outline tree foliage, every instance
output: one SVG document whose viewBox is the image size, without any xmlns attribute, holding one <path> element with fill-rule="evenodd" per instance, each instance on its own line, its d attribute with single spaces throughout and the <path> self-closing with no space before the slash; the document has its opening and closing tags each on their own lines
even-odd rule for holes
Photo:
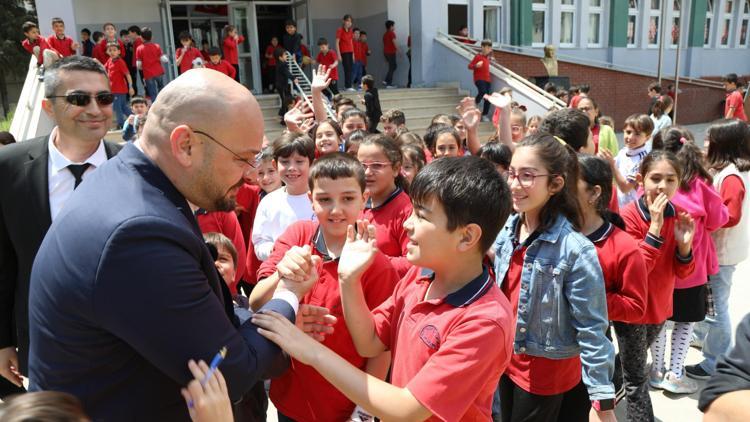
<svg viewBox="0 0 750 422">
<path fill-rule="evenodd" d="M 29 55 L 22 47 L 21 43 L 24 37 L 21 27 L 25 21 L 37 21 L 35 5 L 33 1 L 13 0 L 0 0 L 0 98 L 4 114 L 8 114 L 7 80 L 22 77 L 28 71 Z"/>
</svg>

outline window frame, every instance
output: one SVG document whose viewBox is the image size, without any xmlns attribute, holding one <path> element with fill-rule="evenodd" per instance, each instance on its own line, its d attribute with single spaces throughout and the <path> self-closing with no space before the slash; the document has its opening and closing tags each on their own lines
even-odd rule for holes
<svg viewBox="0 0 750 422">
<path fill-rule="evenodd" d="M 704 22 L 704 47 L 710 48 L 713 40 L 713 31 L 716 29 L 715 24 L 716 22 L 715 17 L 715 13 L 714 0 L 706 0 L 706 19 Z"/>
<path fill-rule="evenodd" d="M 562 4 L 562 0 L 560 0 L 559 6 L 560 10 L 559 13 L 560 35 L 559 44 L 560 48 L 577 48 L 577 28 L 578 24 L 576 20 L 577 16 L 577 6 L 578 8 L 577 0 L 570 0 L 573 4 Z M 571 40 L 570 42 L 562 42 L 563 30 L 563 14 L 570 14 L 572 15 L 570 32 Z"/>
<path fill-rule="evenodd" d="M 483 12 L 482 16 L 483 20 L 483 25 L 482 29 L 483 33 L 483 38 L 489 38 L 485 32 L 486 28 L 485 16 L 485 12 L 489 9 L 495 9 L 497 15 L 496 19 L 497 21 L 495 30 L 497 34 L 497 39 L 492 39 L 494 45 L 502 44 L 504 40 L 504 29 L 505 25 L 503 25 L 503 0 L 485 0 L 483 3 Z"/>
<path fill-rule="evenodd" d="M 637 48 L 639 43 L 639 36 L 641 32 L 641 19 L 639 19 L 640 5 L 642 4 L 641 0 L 631 0 L 635 2 L 635 8 L 631 8 L 629 2 L 628 7 L 628 18 L 626 27 L 626 31 L 627 31 L 627 27 L 630 23 L 630 17 L 633 16 L 634 17 L 633 40 L 632 45 L 627 38 L 627 32 L 626 33 L 626 48 Z"/>
<path fill-rule="evenodd" d="M 659 48 L 660 37 L 662 36 L 661 31 L 662 26 L 665 22 L 661 22 L 661 8 L 663 0 L 657 0 L 659 3 L 659 9 L 652 9 L 652 2 L 655 0 L 648 0 L 648 6 L 646 10 L 647 20 L 648 24 L 646 34 L 646 48 Z M 650 33 L 650 26 L 652 18 L 656 18 L 657 23 L 657 27 L 655 29 L 656 34 L 656 38 L 655 43 L 651 44 Z"/>
<path fill-rule="evenodd" d="M 735 9 L 737 4 L 737 0 L 722 0 L 722 4 L 721 13 L 721 20 L 720 18 L 721 25 L 719 28 L 720 34 L 717 46 L 720 48 L 731 48 L 733 41 L 733 25 L 734 21 L 733 16 L 735 13 Z M 727 40 L 724 45 L 722 36 L 724 33 L 724 29 L 728 21 L 729 25 L 726 31 L 727 35 Z M 731 1 L 732 8 L 728 13 L 726 10 L 726 5 L 730 3 Z"/>
<path fill-rule="evenodd" d="M 741 7 L 743 8 L 739 11 L 739 15 L 738 24 L 736 30 L 736 47 L 741 48 L 747 48 L 750 44 L 750 0 L 741 0 L 742 2 Z M 745 41 L 746 42 L 742 43 L 742 22 L 747 22 L 746 26 Z"/>
<path fill-rule="evenodd" d="M 682 15 L 681 12 L 684 6 L 683 0 L 670 0 L 669 21 L 670 25 L 669 40 L 670 44 L 669 45 L 670 48 L 675 49 L 679 46 L 681 35 L 682 30 L 681 25 L 681 19 Z M 678 26 L 677 43 L 673 43 L 674 25 L 674 21 L 676 17 L 678 20 Z M 680 6 L 680 10 L 675 10 L 674 6 L 675 2 L 679 2 Z"/>
<path fill-rule="evenodd" d="M 588 48 L 602 48 L 604 45 L 604 21 L 605 17 L 604 10 L 604 0 L 599 0 L 599 6 L 592 6 L 592 0 L 589 0 L 588 5 L 588 10 L 587 14 L 588 20 L 588 26 L 587 24 L 588 31 L 586 35 L 586 42 Z M 591 43 L 590 37 L 591 31 L 591 27 L 590 27 L 592 15 L 599 15 L 599 24 L 597 29 L 598 33 L 598 43 Z"/>
<path fill-rule="evenodd" d="M 548 0 L 544 0 L 542 3 L 532 2 L 532 47 L 543 47 L 549 43 L 549 23 L 550 9 Z M 541 42 L 535 42 L 533 39 L 534 35 L 533 31 L 534 13 L 542 12 L 544 15 L 542 26 L 542 38 L 543 38 Z"/>
</svg>

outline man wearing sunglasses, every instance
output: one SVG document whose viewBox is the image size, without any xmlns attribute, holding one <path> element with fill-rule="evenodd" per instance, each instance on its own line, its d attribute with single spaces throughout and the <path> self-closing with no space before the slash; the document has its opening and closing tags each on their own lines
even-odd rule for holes
<svg viewBox="0 0 750 422">
<path fill-rule="evenodd" d="M 286 362 L 279 348 L 258 334 L 251 322 L 233 324 L 232 301 L 226 284 L 222 282 L 188 203 L 210 211 L 233 211 L 243 176 L 255 166 L 263 135 L 263 119 L 259 105 L 249 91 L 227 76 L 209 69 L 192 69 L 167 85 L 151 108 L 141 136 L 98 170 L 72 199 L 43 242 L 34 265 L 29 302 L 31 338 L 30 365 L 31 390 L 65 391 L 78 396 L 92 420 L 189 420 L 188 410 L 179 391 L 193 379 L 186 363 L 191 359 L 209 361 L 223 346 L 228 350 L 220 367 L 234 403 L 259 380 L 285 369 Z M 294 322 L 299 300 L 316 280 L 300 282 L 281 281 L 273 298 L 261 311 L 275 310 Z M 323 315 L 309 322 L 324 323 Z M 86 205 L 94 200 L 99 205 L 93 209 Z M 303 321 L 307 312 L 300 311 Z"/>
<path fill-rule="evenodd" d="M 28 352 L 29 348 L 28 305 L 29 281 L 33 260 L 51 223 L 57 219 L 81 181 L 89 178 L 94 170 L 119 151 L 119 146 L 102 140 L 112 122 L 112 98 L 106 72 L 100 64 L 87 57 L 71 56 L 63 59 L 48 68 L 44 77 L 45 90 L 44 111 L 57 124 L 50 135 L 24 141 L 0 150 L 0 267 L 0 375 L 21 387 L 21 374 L 27 375 Z"/>
</svg>

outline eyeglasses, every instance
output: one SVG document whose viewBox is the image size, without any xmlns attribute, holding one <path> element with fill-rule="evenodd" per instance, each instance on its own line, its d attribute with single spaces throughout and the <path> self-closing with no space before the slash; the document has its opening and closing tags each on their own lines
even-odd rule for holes
<svg viewBox="0 0 750 422">
<path fill-rule="evenodd" d="M 52 96 L 48 96 L 49 99 L 56 98 L 65 98 L 66 102 L 74 106 L 84 107 L 90 104 L 92 98 L 94 98 L 99 106 L 106 106 L 110 105 L 114 102 L 115 96 L 111 92 L 103 91 L 92 95 L 91 93 L 79 91 L 75 91 L 64 95 Z"/>
<path fill-rule="evenodd" d="M 379 172 L 385 169 L 386 168 L 391 166 L 391 164 L 390 163 L 382 162 L 361 162 L 362 167 L 366 170 L 369 169 L 373 171 L 374 172 Z"/>
<path fill-rule="evenodd" d="M 223 148 L 228 151 L 238 160 L 248 165 L 252 168 L 256 170 L 259 165 L 260 160 L 259 158 L 260 154 L 258 154 L 251 160 L 243 158 L 226 146 L 207 133 L 197 130 L 193 130 L 194 133 L 203 135 L 205 136 Z"/>
<path fill-rule="evenodd" d="M 541 177 L 552 177 L 559 176 L 556 174 L 534 174 L 530 172 L 525 172 L 517 173 L 512 170 L 508 170 L 502 174 L 505 178 L 509 185 L 512 184 L 513 180 L 517 179 L 522 188 L 529 188 L 533 186 L 536 178 Z"/>
</svg>

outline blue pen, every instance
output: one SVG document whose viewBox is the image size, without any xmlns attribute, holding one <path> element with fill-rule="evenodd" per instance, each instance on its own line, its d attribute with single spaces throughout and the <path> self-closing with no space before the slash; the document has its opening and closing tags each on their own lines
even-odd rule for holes
<svg viewBox="0 0 750 422">
<path fill-rule="evenodd" d="M 201 386 L 205 386 L 205 385 L 214 373 L 227 354 L 227 350 L 226 347 L 222 347 L 218 353 L 217 353 L 212 360 L 208 371 L 200 382 Z M 188 403 L 188 408 L 193 408 L 194 404 L 191 399 Z"/>
</svg>

